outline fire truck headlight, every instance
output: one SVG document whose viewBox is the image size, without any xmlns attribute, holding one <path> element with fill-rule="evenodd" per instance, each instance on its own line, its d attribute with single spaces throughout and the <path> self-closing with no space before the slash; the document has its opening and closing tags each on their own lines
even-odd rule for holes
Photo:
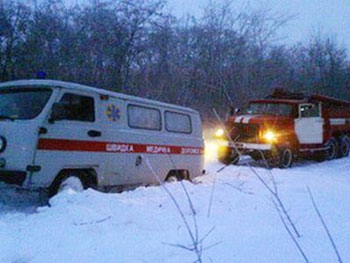
<svg viewBox="0 0 350 263">
<path fill-rule="evenodd" d="M 3 136 L 2 136 L 0 136 L 0 153 L 4 151 L 6 148 L 6 143 L 7 145 L 6 140 Z"/>
<path fill-rule="evenodd" d="M 221 128 L 219 129 L 217 129 L 215 133 L 215 137 L 218 138 L 223 138 L 225 133 L 223 129 Z"/>
<path fill-rule="evenodd" d="M 277 138 L 275 133 L 272 131 L 266 131 L 263 135 L 263 139 L 267 140 L 266 141 L 271 143 L 272 142 L 276 141 Z"/>
</svg>

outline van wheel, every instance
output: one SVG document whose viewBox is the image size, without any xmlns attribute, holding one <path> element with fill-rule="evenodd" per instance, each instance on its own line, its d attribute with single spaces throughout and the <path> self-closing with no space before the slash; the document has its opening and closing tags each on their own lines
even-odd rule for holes
<svg viewBox="0 0 350 263">
<path fill-rule="evenodd" d="M 82 192 L 85 188 L 80 178 L 76 176 L 69 176 L 60 183 L 62 184 L 60 184 L 57 192 L 59 193 L 63 191 L 65 191 L 69 189 L 73 190 L 76 192 Z"/>
<path fill-rule="evenodd" d="M 169 172 L 165 180 L 167 182 L 177 182 L 183 180 L 189 180 L 190 182 L 190 176 L 188 171 L 186 170 L 173 170 Z"/>
<path fill-rule="evenodd" d="M 89 187 L 93 187 L 97 185 L 96 178 L 92 175 L 83 171 L 79 171 L 67 170 L 68 171 L 63 171 L 56 177 L 54 181 L 51 185 L 48 190 L 48 194 L 50 198 L 51 197 L 57 194 L 57 193 L 69 188 L 74 190 L 78 192 L 88 188 Z"/>
<path fill-rule="evenodd" d="M 343 136 L 338 139 L 339 146 L 339 150 L 338 155 L 339 158 L 348 156 L 349 155 L 350 147 L 350 141 L 349 137 L 345 136 Z"/>
<path fill-rule="evenodd" d="M 166 179 L 166 182 L 172 183 L 177 182 L 179 181 L 178 177 L 174 176 L 174 175 L 170 176 Z"/>
<path fill-rule="evenodd" d="M 325 159 L 329 160 L 332 160 L 336 158 L 338 154 L 338 144 L 336 140 L 334 139 L 336 138 L 332 138 L 327 142 L 326 147 L 328 148 L 327 151 L 327 158 Z"/>
</svg>

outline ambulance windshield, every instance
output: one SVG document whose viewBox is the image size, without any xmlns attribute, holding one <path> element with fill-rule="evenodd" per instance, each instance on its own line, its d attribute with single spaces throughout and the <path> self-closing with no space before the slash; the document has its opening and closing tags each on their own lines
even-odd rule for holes
<svg viewBox="0 0 350 263">
<path fill-rule="evenodd" d="M 11 120 L 21 119 L 24 120 L 32 119 L 39 115 L 43 109 L 50 97 L 52 90 L 48 88 L 38 88 L 10 87 L 0 89 L 0 120 L 8 119 Z"/>
<path fill-rule="evenodd" d="M 288 104 L 284 103 L 251 103 L 248 108 L 247 111 L 248 114 L 265 114 L 270 115 L 287 116 L 291 116 L 291 115 L 293 111 L 293 105 Z"/>
</svg>

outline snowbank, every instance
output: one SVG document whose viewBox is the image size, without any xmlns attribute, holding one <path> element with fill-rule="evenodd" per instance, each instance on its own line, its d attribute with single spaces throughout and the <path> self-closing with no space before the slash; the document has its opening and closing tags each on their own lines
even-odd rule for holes
<svg viewBox="0 0 350 263">
<path fill-rule="evenodd" d="M 24 194 L 1 186 L 0 211 L 0 262 L 66 262 L 193 262 L 197 259 L 194 253 L 183 248 L 192 246 L 190 235 L 180 215 L 173 202 L 162 186 L 152 187 L 140 187 L 135 190 L 118 194 L 101 193 L 90 189 L 80 193 L 66 191 L 50 199 L 49 206 L 31 195 L 24 198 Z M 274 198 L 247 166 L 243 165 L 227 167 L 219 173 L 215 172 L 222 167 L 219 163 L 213 162 L 206 166 L 207 174 L 197 179 L 195 185 L 188 182 L 165 184 L 176 199 L 194 236 L 198 233 L 198 240 L 203 239 L 202 262 L 294 262 L 306 262 L 288 234 L 273 203 Z M 296 240 L 310 262 L 337 262 L 337 257 L 314 209 L 306 188 L 310 188 L 344 263 L 350 261 L 350 194 L 349 157 L 324 163 L 302 162 L 287 170 L 275 169 L 269 170 L 259 167 L 253 169 L 271 186 L 277 185 L 278 193 L 301 237 Z M 194 207 L 195 217 L 186 197 L 183 186 L 187 190 Z"/>
</svg>

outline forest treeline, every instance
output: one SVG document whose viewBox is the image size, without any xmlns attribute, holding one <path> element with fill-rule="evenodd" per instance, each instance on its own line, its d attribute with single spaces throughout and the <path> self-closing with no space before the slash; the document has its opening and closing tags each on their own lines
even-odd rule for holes
<svg viewBox="0 0 350 263">
<path fill-rule="evenodd" d="M 267 7 L 256 9 L 247 7 L 239 10 L 229 1 L 209 1 L 200 17 L 187 16 L 179 19 L 166 12 L 166 0 L 134 0 L 102 1 L 94 0 L 84 5 L 67 6 L 59 0 L 21 2 L 9 0 L 1 0 L 0 5 L 0 81 L 28 78 L 35 78 L 37 71 L 45 71 L 49 78 L 91 85 L 106 89 L 191 107 L 199 110 L 206 121 L 214 118 L 211 109 L 215 109 L 221 113 L 225 112 L 230 104 L 236 107 L 242 107 L 249 99 L 265 96 L 275 87 L 283 87 L 292 91 L 311 93 L 315 92 L 350 100 L 350 66 L 345 48 L 340 46 L 334 38 L 318 33 L 305 37 L 305 41 L 287 46 L 275 41 L 276 33 L 282 30 L 292 17 L 285 15 L 277 14 Z"/>
</svg>

